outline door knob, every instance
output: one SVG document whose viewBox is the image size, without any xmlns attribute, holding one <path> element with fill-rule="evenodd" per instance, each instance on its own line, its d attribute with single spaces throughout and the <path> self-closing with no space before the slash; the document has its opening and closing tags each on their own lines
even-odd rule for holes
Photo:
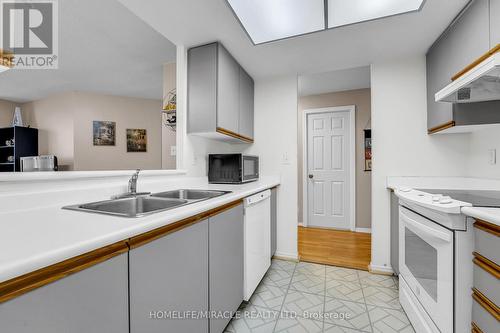
<svg viewBox="0 0 500 333">
<path fill-rule="evenodd" d="M 310 174 L 307 176 L 311 179 L 314 177 L 312 176 L 314 175 Z"/>
</svg>

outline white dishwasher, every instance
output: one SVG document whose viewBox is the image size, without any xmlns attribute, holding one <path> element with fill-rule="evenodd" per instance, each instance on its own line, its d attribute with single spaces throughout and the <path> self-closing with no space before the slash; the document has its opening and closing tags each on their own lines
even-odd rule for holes
<svg viewBox="0 0 500 333">
<path fill-rule="evenodd" d="M 271 242 L 270 230 L 271 216 L 270 189 L 245 198 L 244 203 L 244 212 L 245 216 L 244 221 L 244 300 L 248 301 L 269 268 L 271 264 L 270 252 Z"/>
</svg>

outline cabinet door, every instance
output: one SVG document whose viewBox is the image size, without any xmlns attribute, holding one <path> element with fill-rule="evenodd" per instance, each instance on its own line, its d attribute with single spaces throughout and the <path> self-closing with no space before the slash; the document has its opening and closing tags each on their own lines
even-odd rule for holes
<svg viewBox="0 0 500 333">
<path fill-rule="evenodd" d="M 182 316 L 184 311 L 208 311 L 208 222 L 206 220 L 129 251 L 130 289 L 130 333 L 139 333 L 172 332 L 179 333 L 208 332 L 208 319 L 191 319 L 187 318 L 175 319 L 165 318 L 175 312 Z"/>
<path fill-rule="evenodd" d="M 234 133 L 238 133 L 239 103 L 239 65 L 224 47 L 220 44 L 218 44 L 218 56 L 217 87 L 217 127 L 219 127 Z"/>
<path fill-rule="evenodd" d="M 451 103 L 435 102 L 434 94 L 451 82 L 451 77 L 489 50 L 489 21 L 488 0 L 476 0 L 459 19 L 433 46 L 429 51 L 427 55 L 427 87 L 428 129 L 453 120 L 453 112 Z"/>
<path fill-rule="evenodd" d="M 75 333 L 101 332 L 118 333 L 128 332 L 128 280 L 127 255 L 126 253 L 34 290 L 4 303 L 0 304 L 0 332 L 33 333 L 52 333 L 56 332 Z"/>
<path fill-rule="evenodd" d="M 239 115 L 239 134 L 246 137 L 254 139 L 254 82 L 252 78 L 245 72 L 243 68 L 240 68 L 240 86 Z"/>
<path fill-rule="evenodd" d="M 275 188 L 271 189 L 271 258 L 275 254 L 277 247 L 277 190 L 278 189 Z"/>
<path fill-rule="evenodd" d="M 210 285 L 209 289 L 210 297 L 210 311 L 224 312 L 225 311 L 236 311 L 243 300 L 243 285 L 244 255 L 243 251 L 244 241 L 243 214 L 243 206 L 241 205 L 210 218 L 209 225 L 209 260 L 210 264 L 209 277 Z M 210 319 L 210 333 L 222 333 L 229 322 L 230 318 Z"/>
<path fill-rule="evenodd" d="M 499 44 L 500 44 L 500 0 L 490 0 L 490 48 L 492 48 Z"/>
<path fill-rule="evenodd" d="M 214 43 L 194 48 L 188 50 L 188 76 L 187 83 L 188 87 L 187 96 L 188 109 L 187 116 L 187 129 L 188 133 L 208 132 L 214 132 L 216 128 L 217 88 L 217 44 Z"/>
</svg>

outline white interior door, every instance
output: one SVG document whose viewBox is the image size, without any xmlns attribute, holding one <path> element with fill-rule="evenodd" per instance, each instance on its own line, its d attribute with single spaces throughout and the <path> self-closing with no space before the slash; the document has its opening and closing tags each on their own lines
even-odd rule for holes
<svg viewBox="0 0 500 333">
<path fill-rule="evenodd" d="M 312 226 L 343 229 L 350 229 L 351 201 L 351 171 L 351 163 L 350 159 L 353 142 L 351 142 L 351 121 L 349 109 L 341 111 L 307 114 L 307 125 L 307 192 L 308 226 Z"/>
</svg>

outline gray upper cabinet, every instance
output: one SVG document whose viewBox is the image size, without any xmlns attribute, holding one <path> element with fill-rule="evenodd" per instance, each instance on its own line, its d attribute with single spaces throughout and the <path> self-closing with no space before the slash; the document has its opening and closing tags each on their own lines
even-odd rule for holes
<svg viewBox="0 0 500 333">
<path fill-rule="evenodd" d="M 254 93 L 254 83 L 252 79 L 225 48 L 221 43 L 213 43 L 196 47 L 188 49 L 188 108 L 187 125 L 188 133 L 226 141 L 245 142 L 249 143 L 253 142 L 253 133 L 254 111 L 253 105 Z"/>
<path fill-rule="evenodd" d="M 128 277 L 127 254 L 125 253 L 39 288 L 0 304 L 0 332 L 33 333 L 52 333 L 56 332 L 75 333 L 101 332 L 118 333 L 128 332 Z"/>
<path fill-rule="evenodd" d="M 489 20 L 489 0 L 474 0 L 467 9 L 443 34 L 430 49 L 427 54 L 427 103 L 428 115 L 427 119 L 428 127 L 430 133 L 437 132 L 452 126 L 462 124 L 457 124 L 456 113 L 461 113 L 455 109 L 451 103 L 435 102 L 435 93 L 443 88 L 450 83 L 453 76 L 485 53 L 490 49 Z"/>
<path fill-rule="evenodd" d="M 239 100 L 240 66 L 223 46 L 219 44 L 218 63 L 217 108 L 217 127 L 230 131 L 234 133 L 239 133 L 239 121 L 238 116 Z"/>
<path fill-rule="evenodd" d="M 492 48 L 499 44 L 500 44 L 500 0 L 490 0 L 490 48 Z"/>
<path fill-rule="evenodd" d="M 244 252 L 243 205 L 239 205 L 209 219 L 209 289 L 210 311 L 220 313 L 237 311 L 243 299 L 243 273 L 244 268 L 243 264 Z M 212 318 L 210 321 L 210 333 L 222 333 L 229 322 L 231 318 Z"/>
<path fill-rule="evenodd" d="M 240 68 L 239 73 L 239 97 L 239 133 L 243 136 L 249 138 L 253 138 L 254 130 L 254 83 L 253 79 L 249 76 L 243 68 Z"/>
<path fill-rule="evenodd" d="M 206 220 L 170 234 L 129 251 L 130 333 L 156 332 L 197 333 L 208 332 L 209 323 L 207 318 L 197 319 L 179 319 L 155 318 L 155 313 L 174 311 L 181 313 L 185 311 L 208 311 L 208 221 Z"/>
</svg>

